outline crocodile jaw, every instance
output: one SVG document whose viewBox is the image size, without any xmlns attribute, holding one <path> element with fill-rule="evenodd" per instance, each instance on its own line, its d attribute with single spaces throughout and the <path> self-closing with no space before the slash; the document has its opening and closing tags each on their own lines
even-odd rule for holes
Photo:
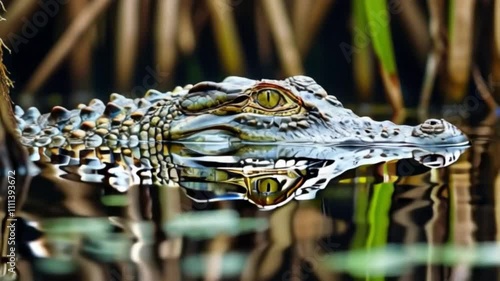
<svg viewBox="0 0 500 281">
<path fill-rule="evenodd" d="M 273 143 L 277 142 L 322 144 L 369 145 L 415 146 L 463 146 L 469 144 L 469 140 L 458 128 L 444 120 L 431 119 L 417 126 L 396 125 L 388 121 L 379 122 L 367 117 L 345 117 L 338 120 L 326 120 L 310 115 L 306 118 L 292 117 L 264 116 L 246 113 L 223 116 L 217 116 L 210 114 L 194 116 L 189 116 L 172 123 L 170 134 L 174 140 L 183 141 L 215 142 L 224 140 L 241 141 L 248 143 Z"/>
</svg>

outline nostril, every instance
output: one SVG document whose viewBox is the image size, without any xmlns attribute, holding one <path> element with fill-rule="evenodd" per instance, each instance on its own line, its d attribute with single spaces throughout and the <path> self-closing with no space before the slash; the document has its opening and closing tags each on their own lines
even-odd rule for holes
<svg viewBox="0 0 500 281">
<path fill-rule="evenodd" d="M 432 126 L 436 126 L 441 124 L 441 122 L 439 120 L 435 119 L 430 119 L 425 122 L 423 123 L 425 123 Z"/>
<path fill-rule="evenodd" d="M 430 120 L 426 120 L 423 124 L 421 124 L 419 128 L 423 133 L 430 134 L 439 134 L 445 131 L 445 125 L 441 120 L 435 119 L 428 119 Z"/>
</svg>

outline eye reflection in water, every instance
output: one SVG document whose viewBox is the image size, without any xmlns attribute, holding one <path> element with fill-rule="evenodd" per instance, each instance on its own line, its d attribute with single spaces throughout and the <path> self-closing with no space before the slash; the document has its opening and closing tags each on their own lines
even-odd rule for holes
<svg viewBox="0 0 500 281">
<path fill-rule="evenodd" d="M 141 158 L 143 151 L 76 151 L 82 160 L 79 164 L 66 155 L 50 155 L 38 163 L 42 173 L 34 177 L 27 192 L 27 199 L 19 212 L 20 219 L 19 266 L 23 274 L 70 280 L 76 277 L 91 280 L 98 275 L 105 280 L 160 280 L 168 278 L 179 280 L 212 276 L 237 280 L 336 280 L 340 270 L 352 276 L 414 276 L 409 280 L 425 280 L 424 276 L 442 276 L 443 271 L 463 275 L 456 265 L 480 266 L 497 264 L 498 248 L 493 245 L 471 247 L 472 232 L 476 224 L 463 216 L 472 212 L 471 205 L 481 206 L 485 213 L 492 209 L 493 201 L 477 203 L 478 198 L 487 199 L 489 195 L 478 192 L 466 196 L 461 189 L 449 189 L 449 185 L 460 186 L 472 181 L 459 172 L 470 168 L 468 162 L 458 161 L 467 148 L 356 147 L 258 146 L 242 146 L 220 153 L 218 148 L 197 145 L 165 144 L 160 148 L 164 161 L 156 163 Z M 478 240 L 491 240 L 494 227 L 483 225 L 485 236 Z"/>
</svg>

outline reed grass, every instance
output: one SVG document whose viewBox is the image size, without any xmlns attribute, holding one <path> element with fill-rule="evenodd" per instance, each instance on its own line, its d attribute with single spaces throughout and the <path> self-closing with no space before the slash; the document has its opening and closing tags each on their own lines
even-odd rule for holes
<svg viewBox="0 0 500 281">
<path fill-rule="evenodd" d="M 388 13 L 394 3 L 384 0 L 365 1 L 353 0 L 346 24 L 332 20 L 332 15 L 347 5 L 333 0 L 306 1 L 302 0 L 211 1 L 147 0 L 142 1 L 76 0 L 61 6 L 54 20 L 58 23 L 67 21 L 63 17 L 73 19 L 60 35 L 55 28 L 52 34 L 58 41 L 34 69 L 30 79 L 19 85 L 24 98 L 40 92 L 66 60 L 68 64 L 72 92 L 94 88 L 92 70 L 103 64 L 112 63 L 112 88 L 118 91 L 127 91 L 134 87 L 142 65 L 150 65 L 167 79 L 157 79 L 155 87 L 164 90 L 176 83 L 179 68 L 190 71 L 196 69 L 194 76 L 203 78 L 209 70 L 211 77 L 222 77 L 227 75 L 268 76 L 275 78 L 314 72 L 311 68 L 325 69 L 320 80 L 334 80 L 339 67 L 345 64 L 325 59 L 340 52 L 338 48 L 324 48 L 322 38 L 333 38 L 344 31 L 351 32 L 353 49 L 351 78 L 358 102 L 373 102 L 377 84 L 381 82 L 396 119 L 404 118 L 406 91 L 411 85 L 400 76 L 399 63 L 416 57 L 416 69 L 425 64 L 425 73 L 420 84 L 419 107 L 423 119 L 437 91 L 443 93 L 445 102 L 457 103 L 470 93 L 469 83 L 477 87 L 478 79 L 472 79 L 471 67 L 477 63 L 473 49 L 485 42 L 474 42 L 475 0 L 458 1 L 430 0 L 423 2 L 411 0 L 400 3 L 399 11 Z M 495 1 L 489 4 L 493 11 L 491 59 L 487 65 L 478 64 L 489 91 L 496 101 L 500 100 L 500 5 Z M 25 21 L 31 19 L 43 9 L 37 1 L 8 1 L 7 21 L 0 25 L 0 36 L 7 39 L 10 34 L 22 34 Z M 108 61 L 95 61 L 95 54 L 103 48 L 102 40 L 113 37 L 110 53 L 114 56 Z M 408 40 L 409 53 L 396 57 L 394 40 Z M 215 54 L 209 61 L 217 60 L 222 67 L 206 64 L 206 51 L 214 48 Z M 357 42 L 358 30 L 364 30 L 369 43 Z M 31 41 L 22 43 L 33 49 Z M 321 50 L 322 54 L 312 53 L 311 50 Z M 350 93 L 334 93 L 341 97 Z M 252 61 L 256 54 L 258 64 Z M 490 108 L 496 105 L 486 101 Z M 100 19 L 100 29 L 95 28 Z M 153 61 L 143 62 L 144 57 Z M 152 56 L 144 55 L 151 50 Z M 405 88 L 405 99 L 401 88 Z M 220 72 L 215 76 L 213 69 Z M 402 25 L 398 30 L 394 25 Z"/>
<path fill-rule="evenodd" d="M 289 18 L 287 14 L 285 6 L 282 0 L 260 0 L 269 25 L 277 48 L 278 55 L 280 59 L 283 72 L 284 72 L 285 76 L 290 76 L 304 73 L 302 61 L 294 36 Z"/>
<path fill-rule="evenodd" d="M 353 46 L 357 51 L 353 53 L 353 76 L 355 84 L 355 88 L 359 101 L 365 103 L 370 102 L 370 101 L 374 87 L 375 80 L 374 73 L 375 67 L 374 65 L 373 50 L 371 46 L 366 43 L 369 43 L 355 36 L 362 36 L 362 34 L 357 34 L 353 31 L 352 38 Z M 352 3 L 353 13 L 352 11 L 353 19 L 353 30 L 358 31 L 362 31 L 368 25 L 364 7 L 364 0 L 353 0 Z"/>
<path fill-rule="evenodd" d="M 117 90 L 121 91 L 132 88 L 132 83 L 137 63 L 139 41 L 139 12 L 140 2 L 133 0 L 123 0 L 118 3 L 116 26 L 118 27 L 116 35 L 115 48 L 116 51 L 115 56 L 115 83 Z"/>
<path fill-rule="evenodd" d="M 185 0 L 180 7 L 179 14 L 179 22 L 178 39 L 177 37 L 179 50 L 184 56 L 189 56 L 194 52 L 196 45 L 196 38 L 193 23 L 191 12 L 193 4 L 193 0 Z"/>
<path fill-rule="evenodd" d="M 27 0 L 25 1 L 15 1 L 11 3 L 8 7 L 8 15 L 7 17 L 5 10 L 2 16 L 4 18 L 8 17 L 10 20 L 3 21 L 0 25 L 0 38 L 7 39 L 8 35 L 19 31 L 23 24 L 23 18 L 26 18 L 32 14 L 37 8 L 37 0 Z"/>
<path fill-rule="evenodd" d="M 448 80 L 445 86 L 446 97 L 453 102 L 458 102 L 465 96 L 471 71 L 472 51 L 474 34 L 473 33 L 473 27 L 475 6 L 476 2 L 473 0 L 465 0 L 457 2 L 454 0 L 450 0 L 448 12 L 449 14 L 449 42 L 447 52 L 446 76 Z"/>
<path fill-rule="evenodd" d="M 111 0 L 97 0 L 90 3 L 73 21 L 50 52 L 35 70 L 33 75 L 23 90 L 23 94 L 30 96 L 34 95 L 48 78 L 67 56 L 79 41 L 79 40 L 95 21 L 98 16 L 102 13 L 111 2 Z"/>
<path fill-rule="evenodd" d="M 171 76 L 174 70 L 177 59 L 177 46 L 176 41 L 177 35 L 178 15 L 180 0 L 164 0 L 157 3 L 158 7 L 156 9 L 154 32 L 155 34 L 155 43 L 154 47 L 156 67 L 156 72 Z M 173 85 L 173 81 L 166 79 L 161 79 L 161 81 L 156 81 L 159 89 L 167 89 L 168 87 Z"/>
<path fill-rule="evenodd" d="M 227 73 L 231 73 L 235 75 L 243 75 L 245 67 L 245 61 L 244 54 L 234 18 L 233 10 L 229 7 L 216 1 L 207 0 L 206 4 L 210 13 L 211 21 L 215 37 L 215 41 L 218 47 L 219 55 L 225 70 Z"/>
<path fill-rule="evenodd" d="M 394 114 L 393 118 L 395 122 L 401 122 L 404 118 L 405 112 L 404 103 L 401 90 L 400 81 L 398 73 L 393 49 L 391 32 L 389 24 L 390 20 L 388 10 L 387 2 L 384 0 L 375 0 L 371 1 L 364 1 L 365 14 L 369 29 L 372 45 L 380 66 L 379 68 L 383 83 L 385 87 L 386 93 L 393 110 Z"/>
<path fill-rule="evenodd" d="M 420 94 L 419 107 L 419 114 L 421 119 L 426 119 L 428 114 L 427 110 L 429 106 L 437 75 L 438 75 L 438 70 L 442 62 L 445 49 L 445 44 L 442 35 L 445 31 L 444 20 L 444 0 L 428 0 L 427 2 L 430 16 L 429 17 L 429 32 L 432 44 L 427 58 L 425 74 L 424 75 L 423 82 Z"/>
<path fill-rule="evenodd" d="M 493 8 L 493 34 L 492 59 L 491 74 L 489 78 L 489 85 L 492 89 L 493 95 L 497 102 L 500 102 L 500 1 L 494 1 Z"/>
</svg>

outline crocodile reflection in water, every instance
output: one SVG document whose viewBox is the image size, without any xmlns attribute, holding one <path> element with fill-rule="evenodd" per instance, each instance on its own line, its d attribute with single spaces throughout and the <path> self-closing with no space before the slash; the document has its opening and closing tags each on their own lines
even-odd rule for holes
<svg viewBox="0 0 500 281">
<path fill-rule="evenodd" d="M 174 154 L 173 159 L 176 164 L 179 177 L 179 184 L 184 187 L 187 195 L 192 199 L 199 202 L 209 202 L 225 200 L 247 200 L 263 209 L 272 209 L 282 205 L 293 199 L 300 200 L 307 200 L 315 198 L 317 191 L 324 189 L 332 179 L 351 169 L 366 165 L 389 161 L 405 159 L 413 159 L 421 165 L 431 168 L 439 168 L 447 166 L 455 162 L 467 147 L 434 148 L 421 148 L 401 147 L 397 148 L 379 147 L 366 148 L 362 147 L 346 147 L 338 146 L 305 148 L 297 146 L 253 146 L 241 148 L 236 154 L 230 156 L 210 156 L 202 155 L 194 156 Z"/>
<path fill-rule="evenodd" d="M 235 176 L 238 169 L 254 165 L 262 169 L 275 169 L 272 165 L 297 159 L 302 170 L 315 169 L 321 174 L 300 173 L 294 177 L 301 180 L 308 179 L 333 177 L 343 171 L 361 165 L 403 158 L 412 158 L 414 151 L 433 153 L 433 147 L 455 147 L 456 152 L 469 143 L 468 138 L 455 126 L 444 120 L 430 119 L 417 126 L 397 125 L 388 121 L 381 122 L 358 116 L 327 92 L 311 78 L 306 76 L 295 76 L 282 80 L 256 80 L 232 76 L 220 82 L 201 82 L 195 85 L 187 85 L 166 93 L 150 90 L 141 98 L 133 100 L 117 94 L 112 94 L 107 104 L 95 99 L 72 110 L 57 106 L 49 113 L 42 115 L 35 107 L 25 111 L 16 106 L 15 115 L 22 143 L 29 149 L 32 160 L 55 163 L 63 166 L 80 165 L 78 173 L 83 181 L 102 181 L 105 177 L 92 171 L 108 169 L 110 184 L 121 190 L 126 190 L 132 183 L 166 185 L 185 182 L 182 176 L 187 170 L 180 170 L 178 161 L 185 160 L 176 153 L 176 143 L 182 143 L 193 150 L 207 142 L 215 143 L 210 152 L 207 147 L 201 148 L 199 154 L 210 154 L 218 156 L 210 158 L 212 162 L 233 166 L 233 170 L 223 170 Z M 283 202 L 297 196 L 297 192 L 272 199 L 275 193 L 266 192 L 266 202 Z M 271 189 L 277 183 L 288 183 L 282 186 L 288 189 L 297 185 L 282 179 L 274 183 L 267 181 Z M 332 145 L 358 146 L 363 148 L 328 147 Z M 268 152 L 277 156 L 263 158 L 262 154 Z M 305 180 L 301 186 L 311 186 L 311 180 Z M 249 150 L 245 145 L 260 145 Z M 259 200 L 253 200 L 258 205 L 266 205 Z M 245 162 L 254 157 L 258 162 Z M 250 156 L 248 151 L 255 151 L 256 155 Z M 282 151 L 288 149 L 287 155 L 281 155 Z M 401 147 L 397 151 L 389 147 Z M 222 173 L 223 169 L 216 169 L 217 173 Z M 300 188 L 301 193 L 308 189 Z M 266 145 L 284 145 L 275 147 Z"/>
<path fill-rule="evenodd" d="M 305 200 L 314 198 L 317 191 L 324 189 L 332 179 L 349 170 L 361 166 L 402 159 L 413 159 L 422 165 L 432 168 L 445 167 L 456 161 L 467 147 L 430 148 L 404 147 L 391 148 L 387 147 L 302 146 L 286 145 L 270 145 L 242 146 L 223 153 L 218 145 L 206 145 L 198 143 L 170 144 L 165 143 L 156 148 L 165 153 L 165 165 L 155 166 L 131 151 L 125 149 L 120 154 L 116 151 L 103 158 L 103 151 L 97 153 L 102 157 L 93 157 L 87 152 L 79 153 L 86 155 L 77 170 L 80 181 L 101 182 L 107 179 L 109 184 L 119 191 L 126 191 L 132 185 L 157 185 L 180 186 L 191 199 L 198 202 L 209 202 L 225 200 L 246 200 L 264 209 L 272 209 L 293 200 Z M 52 157 L 52 163 L 59 161 L 62 166 L 71 166 L 69 157 Z"/>
</svg>

